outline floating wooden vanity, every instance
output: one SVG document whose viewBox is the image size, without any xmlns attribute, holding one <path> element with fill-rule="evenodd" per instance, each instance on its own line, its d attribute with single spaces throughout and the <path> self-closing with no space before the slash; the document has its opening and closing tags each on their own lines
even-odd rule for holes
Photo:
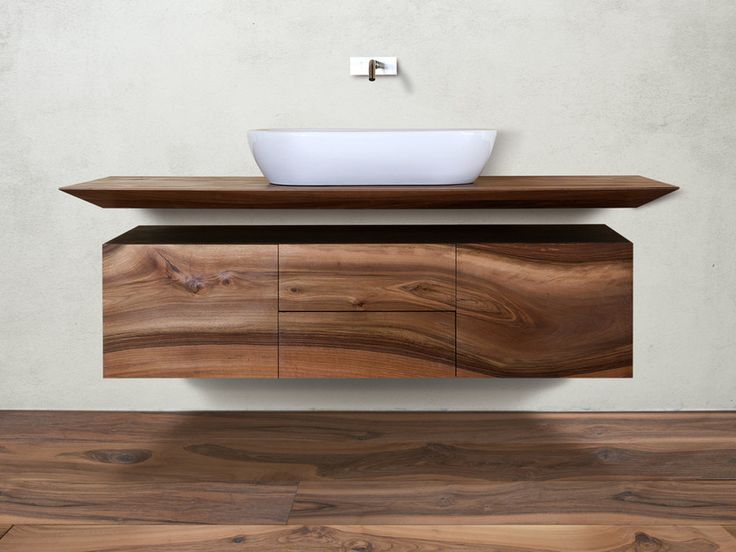
<svg viewBox="0 0 736 552">
<path fill-rule="evenodd" d="M 632 376 L 632 243 L 604 225 L 477 225 L 444 226 L 218 226 L 196 227 L 146 226 L 136 228 L 103 245 L 104 285 L 104 372 L 106 377 L 258 377 L 277 378 L 368 377 L 628 377 Z"/>
<path fill-rule="evenodd" d="M 603 225 L 571 225 L 443 226 L 280 226 L 138 227 L 104 245 L 104 373 L 106 377 L 380 378 L 395 377 L 632 377 L 632 243 Z M 273 186 L 260 177 L 122 177 L 105 178 L 65 187 L 61 190 L 104 208 L 403 209 L 639 207 L 679 188 L 640 176 L 482 176 L 474 184 L 451 186 Z"/>
</svg>

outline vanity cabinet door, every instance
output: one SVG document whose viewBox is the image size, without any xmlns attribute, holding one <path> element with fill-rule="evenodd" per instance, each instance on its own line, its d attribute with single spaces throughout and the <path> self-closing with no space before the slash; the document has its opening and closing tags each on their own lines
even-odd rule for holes
<svg viewBox="0 0 736 552">
<path fill-rule="evenodd" d="M 632 243 L 513 243 L 462 245 L 457 250 L 458 295 L 457 300 L 457 357 L 458 377 L 632 377 Z"/>
<path fill-rule="evenodd" d="M 162 245 L 106 244 L 103 249 L 104 377 L 278 377 L 277 245 Z"/>
<path fill-rule="evenodd" d="M 455 313 L 448 312 L 281 312 L 280 317 L 280 377 L 285 378 L 364 378 L 455 377 Z"/>
<path fill-rule="evenodd" d="M 455 309 L 455 246 L 447 244 L 281 244 L 279 248 L 279 275 L 280 311 L 438 311 Z"/>
</svg>

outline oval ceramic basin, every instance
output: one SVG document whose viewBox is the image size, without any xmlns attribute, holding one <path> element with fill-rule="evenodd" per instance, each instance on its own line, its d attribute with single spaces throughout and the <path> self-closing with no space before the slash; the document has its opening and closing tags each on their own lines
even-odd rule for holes
<svg viewBox="0 0 736 552">
<path fill-rule="evenodd" d="M 267 179 L 273 184 L 318 186 L 339 185 L 440 185 L 472 183 L 479 176 L 491 153 L 497 132 L 493 130 L 438 129 L 414 130 L 269 129 L 249 131 L 248 135 L 250 147 L 257 164 Z"/>
</svg>

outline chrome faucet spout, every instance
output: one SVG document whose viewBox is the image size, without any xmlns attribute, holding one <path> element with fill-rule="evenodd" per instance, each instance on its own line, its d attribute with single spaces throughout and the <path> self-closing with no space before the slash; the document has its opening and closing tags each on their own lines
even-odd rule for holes
<svg viewBox="0 0 736 552">
<path fill-rule="evenodd" d="M 376 72 L 376 68 L 385 68 L 384 63 L 374 59 L 370 59 L 368 66 L 368 71 L 369 81 L 371 82 L 375 81 Z"/>
</svg>

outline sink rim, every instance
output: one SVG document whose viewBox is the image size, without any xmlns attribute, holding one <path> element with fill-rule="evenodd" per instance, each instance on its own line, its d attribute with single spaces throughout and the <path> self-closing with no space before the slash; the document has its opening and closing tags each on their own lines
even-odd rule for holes
<svg viewBox="0 0 736 552">
<path fill-rule="evenodd" d="M 390 133 L 399 133 L 450 132 L 498 132 L 497 129 L 469 128 L 405 128 L 341 128 L 267 128 L 263 129 L 252 129 L 247 132 L 251 133 L 255 132 L 298 133 L 379 133 L 383 132 Z"/>
</svg>

